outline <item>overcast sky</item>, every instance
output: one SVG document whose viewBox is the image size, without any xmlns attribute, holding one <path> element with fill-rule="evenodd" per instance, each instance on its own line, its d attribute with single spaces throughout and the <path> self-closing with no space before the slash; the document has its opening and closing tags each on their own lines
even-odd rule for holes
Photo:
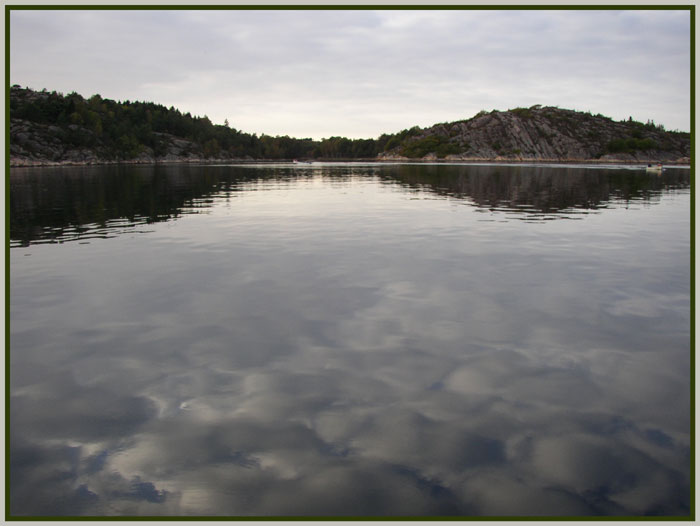
<svg viewBox="0 0 700 526">
<path fill-rule="evenodd" d="M 690 11 L 471 10 L 427 11 L 397 10 L 291 10 L 269 11 L 216 10 L 90 11 L 13 10 L 10 16 L 10 82 L 33 88 L 66 93 L 75 91 L 86 97 L 97 93 L 108 99 L 151 101 L 209 118 L 218 125 L 227 119 L 232 127 L 251 133 L 319 138 L 340 135 L 353 138 L 373 138 L 409 127 L 470 118 L 481 110 L 503 110 L 540 104 L 598 113 L 618 119 L 652 120 L 668 129 L 690 130 Z"/>
</svg>

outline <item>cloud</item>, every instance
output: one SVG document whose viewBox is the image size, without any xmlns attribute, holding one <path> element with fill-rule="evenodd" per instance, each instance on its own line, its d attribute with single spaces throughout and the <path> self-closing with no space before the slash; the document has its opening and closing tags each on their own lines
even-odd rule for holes
<svg viewBox="0 0 700 526">
<path fill-rule="evenodd" d="M 155 407 L 148 398 L 114 393 L 103 389 L 78 386 L 71 375 L 63 373 L 49 374 L 42 385 L 41 391 L 35 390 L 26 394 L 13 396 L 11 402 L 11 417 L 14 429 L 22 429 L 25 434 L 36 438 L 45 435 L 50 435 L 57 438 L 83 440 L 94 440 L 115 439 L 133 434 L 146 422 L 156 416 Z"/>
<path fill-rule="evenodd" d="M 686 11 L 474 11 L 470 10 L 440 11 L 305 10 L 301 11 L 163 11 L 14 11 L 11 15 L 11 81 L 33 87 L 102 95 L 108 98 L 152 101 L 209 117 L 218 124 L 227 118 L 236 128 L 251 132 L 319 138 L 334 135 L 370 137 L 412 126 L 468 118 L 482 109 L 504 109 L 541 103 L 604 114 L 620 119 L 632 115 L 639 120 L 652 119 L 671 128 L 689 129 L 689 17 Z"/>
<path fill-rule="evenodd" d="M 577 222 L 524 223 L 507 215 L 516 207 L 509 199 L 517 194 L 530 209 L 548 204 L 534 200 L 536 185 L 553 183 L 536 170 L 510 179 L 488 167 L 467 178 L 460 168 L 440 167 L 421 179 L 413 170 L 354 168 L 370 177 L 340 177 L 329 168 L 313 177 L 268 179 L 246 175 L 257 168 L 209 167 L 201 179 L 221 170 L 242 176 L 187 204 L 200 213 L 153 225 L 149 235 L 123 235 L 91 245 L 39 246 L 33 256 L 12 267 L 11 511 L 18 514 L 126 515 L 452 514 L 688 514 L 690 499 L 689 368 L 687 310 L 687 259 L 677 260 L 683 232 L 647 251 L 645 230 L 660 215 L 673 224 L 686 221 L 687 209 L 672 220 L 662 198 L 639 211 L 615 209 L 617 186 L 588 194 L 578 172 L 567 172 L 573 183 L 560 189 L 583 201 L 563 201 L 563 208 L 600 199 L 612 206 Z M 635 241 L 644 245 L 646 257 L 630 273 L 628 261 L 616 268 Z M 506 223 L 481 223 L 472 198 L 488 210 L 490 200 L 501 207 L 492 213 Z M 356 207 L 337 208 L 339 196 L 351 193 Z M 246 189 L 228 201 L 222 188 Z M 406 228 L 406 214 L 412 214 L 414 228 Z M 529 178 L 534 186 L 514 184 Z"/>
</svg>

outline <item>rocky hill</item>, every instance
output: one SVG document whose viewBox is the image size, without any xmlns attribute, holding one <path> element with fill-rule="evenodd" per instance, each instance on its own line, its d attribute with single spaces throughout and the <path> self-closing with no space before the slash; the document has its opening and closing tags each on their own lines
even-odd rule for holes
<svg viewBox="0 0 700 526">
<path fill-rule="evenodd" d="M 415 127 L 374 139 L 349 139 L 342 137 L 333 137 L 319 141 L 243 133 L 227 125 L 213 125 L 206 116 L 198 117 L 153 103 L 137 102 L 117 102 L 95 95 L 87 99 L 74 92 L 68 95 L 13 86 L 10 91 L 10 160 L 12 167 L 25 165 L 179 162 L 280 159 L 355 160 L 587 161 L 690 163 L 690 133 L 669 132 L 651 122 L 645 124 L 631 120 L 618 122 L 603 116 L 552 107 L 535 106 L 504 111 L 481 112 L 470 119 L 423 128 Z"/>
<path fill-rule="evenodd" d="M 20 166 L 66 164 L 99 164 L 110 162 L 152 163 L 158 161 L 171 161 L 194 162 L 219 159 L 203 153 L 202 145 L 190 140 L 165 133 L 152 132 L 154 139 L 158 141 L 159 152 L 156 156 L 153 147 L 142 145 L 135 153 L 123 155 L 106 145 L 88 128 L 75 124 L 70 124 L 64 127 L 39 123 L 22 119 L 11 119 L 10 128 L 10 154 L 11 166 Z M 86 144 L 76 143 L 72 136 L 93 138 Z"/>
<path fill-rule="evenodd" d="M 425 129 L 415 128 L 403 131 L 387 143 L 385 151 L 378 155 L 383 159 L 406 159 L 489 160 L 587 161 L 591 160 L 645 162 L 651 161 L 668 162 L 690 162 L 690 133 L 669 132 L 651 122 L 645 124 L 631 120 L 617 122 L 605 116 L 537 105 L 529 108 L 518 108 L 506 111 L 481 112 L 469 120 L 438 124 Z"/>
</svg>

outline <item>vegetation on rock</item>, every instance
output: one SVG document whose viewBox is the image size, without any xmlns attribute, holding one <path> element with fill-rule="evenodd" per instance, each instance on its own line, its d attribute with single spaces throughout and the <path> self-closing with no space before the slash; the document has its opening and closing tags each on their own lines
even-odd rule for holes
<svg viewBox="0 0 700 526">
<path fill-rule="evenodd" d="M 373 139 L 352 139 L 336 136 L 320 140 L 252 134 L 235 129 L 226 121 L 224 125 L 214 125 L 207 116 L 199 117 L 151 102 L 118 102 L 95 95 L 87 99 L 76 93 L 65 95 L 56 92 L 36 91 L 14 85 L 10 91 L 10 155 L 12 164 L 135 162 L 259 159 L 418 159 L 459 159 L 576 160 L 606 159 L 667 161 L 688 158 L 690 154 L 690 133 L 669 132 L 651 122 L 644 124 L 631 120 L 617 122 L 605 116 L 538 105 L 504 111 L 480 112 L 470 119 L 436 125 L 423 129 L 417 126 Z"/>
<path fill-rule="evenodd" d="M 625 121 L 617 122 L 606 116 L 557 108 L 536 105 L 529 108 L 516 108 L 506 111 L 479 112 L 471 119 L 449 123 L 441 123 L 406 136 L 397 144 L 388 143 L 386 150 L 380 157 L 422 157 L 431 154 L 439 158 L 443 157 L 468 160 L 484 159 L 541 160 L 578 160 L 675 161 L 690 158 L 690 134 L 683 132 L 670 132 L 650 121 L 645 124 L 629 119 Z"/>
</svg>

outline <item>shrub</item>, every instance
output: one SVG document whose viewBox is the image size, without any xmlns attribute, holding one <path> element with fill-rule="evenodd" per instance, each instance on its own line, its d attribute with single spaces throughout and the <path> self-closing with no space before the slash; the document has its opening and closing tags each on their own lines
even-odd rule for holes
<svg viewBox="0 0 700 526">
<path fill-rule="evenodd" d="M 610 153 L 631 153 L 637 151 L 647 151 L 658 148 L 657 143 L 651 139 L 648 138 L 644 139 L 640 139 L 632 137 L 627 138 L 622 138 L 614 139 L 606 145 L 606 151 Z"/>
<path fill-rule="evenodd" d="M 520 117 L 524 119 L 528 119 L 532 117 L 533 115 L 531 109 L 527 108 L 514 108 L 509 111 Z"/>
<path fill-rule="evenodd" d="M 430 153 L 435 153 L 437 157 L 442 158 L 450 154 L 456 154 L 460 152 L 460 148 L 455 144 L 450 142 L 446 137 L 442 136 L 431 135 L 426 137 L 409 142 L 402 147 L 401 155 L 411 158 L 421 158 Z"/>
</svg>

